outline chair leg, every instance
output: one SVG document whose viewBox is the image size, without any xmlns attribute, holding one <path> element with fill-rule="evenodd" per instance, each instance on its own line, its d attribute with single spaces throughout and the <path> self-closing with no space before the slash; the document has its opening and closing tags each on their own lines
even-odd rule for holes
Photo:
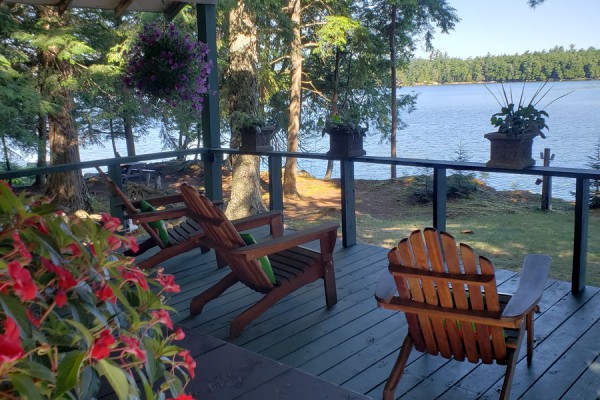
<svg viewBox="0 0 600 400">
<path fill-rule="evenodd" d="M 395 364 L 386 383 L 383 394 L 383 400 L 393 400 L 396 389 L 400 379 L 403 373 L 410 354 L 413 347 L 413 342 L 412 337 L 409 332 L 405 338 L 400 351 L 399 355 Z"/>
<path fill-rule="evenodd" d="M 201 313 L 203 308 L 207 303 L 216 298 L 230 287 L 239 281 L 233 273 L 229 273 L 222 279 L 216 284 L 202 293 L 196 296 L 191 300 L 190 307 L 190 316 L 195 316 Z"/>
<path fill-rule="evenodd" d="M 218 268 L 222 268 L 228 265 L 227 261 L 225 259 L 220 253 L 220 252 L 215 250 L 215 254 L 217 265 Z"/>
<path fill-rule="evenodd" d="M 533 314 L 531 311 L 526 317 L 527 342 L 527 363 L 528 367 L 532 365 L 533 349 L 534 326 L 533 321 Z"/>
<path fill-rule="evenodd" d="M 324 277 L 323 275 L 325 293 L 326 303 L 327 308 L 334 306 L 337 302 L 337 294 L 334 269 L 332 262 L 327 262 L 324 266 Z"/>
<path fill-rule="evenodd" d="M 518 359 L 518 349 L 513 351 L 508 360 L 505 375 L 504 381 L 502 389 L 499 400 L 510 400 L 510 394 L 512 382 Z"/>
<path fill-rule="evenodd" d="M 267 292 L 262 299 L 260 299 L 257 303 L 250 307 L 233 319 L 230 328 L 230 337 L 238 337 L 244 331 L 245 326 L 257 318 L 274 304 L 278 301 L 286 296 L 297 288 L 296 285 L 284 284 L 284 285 L 276 287 Z M 303 284 L 298 286 L 303 286 Z"/>
</svg>

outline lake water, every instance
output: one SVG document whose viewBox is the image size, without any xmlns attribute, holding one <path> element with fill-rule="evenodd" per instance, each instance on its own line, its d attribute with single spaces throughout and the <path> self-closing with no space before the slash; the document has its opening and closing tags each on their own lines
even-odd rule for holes
<svg viewBox="0 0 600 400">
<path fill-rule="evenodd" d="M 456 159 L 456 152 L 460 143 L 473 162 L 486 162 L 489 155 L 489 142 L 483 135 L 494 130 L 489 121 L 492 114 L 499 111 L 499 106 L 482 84 L 452 85 L 409 87 L 402 87 L 401 94 L 413 92 L 418 93 L 417 109 L 412 113 L 401 116 L 408 125 L 406 129 L 398 131 L 397 157 L 445 160 Z M 575 91 L 544 109 L 549 113 L 547 139 L 535 138 L 534 143 L 534 159 L 546 146 L 556 155 L 551 165 L 580 168 L 586 168 L 595 145 L 600 139 L 600 81 L 549 82 L 550 92 L 539 105 L 544 106 L 557 97 L 571 91 Z M 497 189 L 524 189 L 537 193 L 541 192 L 541 186 L 535 186 L 536 177 L 506 174 L 495 174 L 476 175 Z M 389 179 L 389 167 L 375 164 L 357 163 L 355 169 L 355 179 Z M 553 178 L 553 196 L 571 200 L 576 185 L 573 179 Z M 162 152 L 157 130 L 151 130 L 148 136 L 135 145 L 138 154 Z M 389 143 L 381 143 L 378 136 L 372 132 L 364 144 L 368 155 L 389 156 Z M 105 148 L 90 148 L 80 150 L 83 161 L 112 157 L 112 151 L 108 143 Z M 327 162 L 317 160 L 299 160 L 299 167 L 318 177 L 323 177 Z M 326 152 L 328 147 L 328 136 L 303 142 L 306 151 Z M 505 85 L 508 90 L 512 89 L 516 103 L 520 95 L 523 84 L 517 83 Z M 541 83 L 525 83 L 525 99 L 529 99 Z M 424 169 L 398 168 L 398 176 L 425 173 Z M 117 147 L 122 154 L 126 154 L 125 144 L 120 142 Z M 339 168 L 336 162 L 334 177 L 339 176 Z M 497 85 L 488 85 L 493 91 L 497 90 Z M 542 161 L 538 159 L 536 165 L 542 165 Z"/>
</svg>

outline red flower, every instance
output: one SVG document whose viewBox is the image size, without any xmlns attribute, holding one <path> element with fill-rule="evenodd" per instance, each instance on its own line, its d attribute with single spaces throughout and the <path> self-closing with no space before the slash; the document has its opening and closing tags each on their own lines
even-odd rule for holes
<svg viewBox="0 0 600 400">
<path fill-rule="evenodd" d="M 109 355 L 110 351 L 109 347 L 115 343 L 115 339 L 112 335 L 109 329 L 106 329 L 101 332 L 99 337 L 95 339 L 94 343 L 91 349 L 91 357 L 97 360 L 103 359 Z"/>
<path fill-rule="evenodd" d="M 29 320 L 35 327 L 39 328 L 41 323 L 40 319 L 29 309 L 27 309 L 26 312 L 27 316 Z"/>
<path fill-rule="evenodd" d="M 133 253 L 137 253 L 139 250 L 139 246 L 134 236 L 126 236 L 121 239 L 125 244 Z"/>
<path fill-rule="evenodd" d="M 8 271 L 13 281 L 13 289 L 15 293 L 19 296 L 22 302 L 34 299 L 37 293 L 37 287 L 33 281 L 30 273 L 27 269 L 23 268 L 18 261 L 13 261 L 8 264 Z"/>
<path fill-rule="evenodd" d="M 77 243 L 72 243 L 68 245 L 67 248 L 75 258 L 81 255 L 82 253 L 81 249 Z"/>
<path fill-rule="evenodd" d="M 178 395 L 175 399 L 171 398 L 167 399 L 170 400 L 194 400 L 194 397 L 190 395 L 186 394 L 180 394 L 182 395 Z"/>
<path fill-rule="evenodd" d="M 121 240 L 115 235 L 110 235 L 108 238 L 108 244 L 110 249 L 112 250 L 116 250 L 120 248 L 121 246 Z"/>
<path fill-rule="evenodd" d="M 15 322 L 11 317 L 7 317 L 4 323 L 5 334 L 0 335 L 0 370 L 3 364 L 14 361 L 24 356 L 24 351 L 20 339 L 20 332 Z"/>
<path fill-rule="evenodd" d="M 146 352 L 140 348 L 140 344 L 139 340 L 131 337 L 125 336 L 121 336 L 120 338 L 122 342 L 126 344 L 126 345 L 121 354 L 121 358 L 126 353 L 132 354 L 144 363 L 146 360 Z"/>
<path fill-rule="evenodd" d="M 121 225 L 121 222 L 119 218 L 113 217 L 110 214 L 106 213 L 102 213 L 101 220 L 105 228 L 110 231 L 113 232 Z"/>
<path fill-rule="evenodd" d="M 180 286 L 176 284 L 175 283 L 174 276 L 172 275 L 163 275 L 163 274 L 159 272 L 157 277 L 159 282 L 163 287 L 165 292 L 171 292 L 176 293 L 180 292 Z"/>
<path fill-rule="evenodd" d="M 13 241 L 14 250 L 18 251 L 22 258 L 23 257 L 26 261 L 26 263 L 28 263 L 32 260 L 32 256 L 31 254 L 25 245 L 22 241 L 17 231 L 14 231 L 12 235 Z"/>
<path fill-rule="evenodd" d="M 65 292 L 61 289 L 59 289 L 56 293 L 54 299 L 58 307 L 62 307 L 66 305 L 67 303 L 67 297 Z"/>
<path fill-rule="evenodd" d="M 78 281 L 74 277 L 70 271 L 60 267 L 57 267 L 55 271 L 59 278 L 58 282 L 60 287 L 64 290 L 68 290 L 73 287 L 77 285 Z"/>
<path fill-rule="evenodd" d="M 167 311 L 163 309 L 159 309 L 161 310 L 153 310 L 151 313 L 157 323 L 162 323 L 170 329 L 172 330 L 173 328 L 173 324 Z"/>
<path fill-rule="evenodd" d="M 193 379 L 195 375 L 196 362 L 194 360 L 191 356 L 189 352 L 189 350 L 185 350 L 180 352 L 178 354 L 184 358 L 183 362 L 183 366 L 188 370 L 191 378 Z"/>
<path fill-rule="evenodd" d="M 106 284 L 101 287 L 101 289 L 96 291 L 96 295 L 99 301 L 106 301 L 106 300 L 111 302 L 114 303 L 116 302 L 116 298 L 112 289 Z"/>
<path fill-rule="evenodd" d="M 132 269 L 126 269 L 121 267 L 119 270 L 122 276 L 125 280 L 125 282 L 130 281 L 139 284 L 141 288 L 145 290 L 149 290 L 148 282 L 146 280 L 146 276 L 139 268 L 135 267 Z"/>
<path fill-rule="evenodd" d="M 174 340 L 181 340 L 185 338 L 185 334 L 181 327 L 178 327 L 175 331 L 173 337 Z"/>
</svg>

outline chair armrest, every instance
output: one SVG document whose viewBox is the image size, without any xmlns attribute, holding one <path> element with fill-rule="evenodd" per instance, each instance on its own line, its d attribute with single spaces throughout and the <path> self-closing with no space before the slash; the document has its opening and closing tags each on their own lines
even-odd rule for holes
<svg viewBox="0 0 600 400">
<path fill-rule="evenodd" d="M 247 246 L 240 247 L 231 251 L 231 253 L 244 257 L 248 260 L 256 259 L 262 256 L 268 255 L 319 239 L 324 235 L 332 231 L 337 231 L 339 224 L 335 223 L 326 223 L 316 227 L 310 228 L 297 232 L 279 237 L 274 238 L 270 240 Z"/>
<path fill-rule="evenodd" d="M 375 297 L 378 303 L 389 303 L 393 296 L 397 294 L 397 287 L 394 279 L 391 273 L 386 269 L 381 274 L 376 285 L 375 292 Z"/>
<path fill-rule="evenodd" d="M 283 212 L 279 210 L 272 210 L 247 217 L 230 221 L 234 226 L 238 232 L 266 225 L 270 225 L 275 218 L 279 219 L 283 225 Z"/>
<path fill-rule="evenodd" d="M 523 268 L 518 288 L 506 306 L 502 314 L 502 318 L 513 318 L 522 316 L 532 310 L 542 297 L 551 262 L 551 258 L 546 255 L 527 255 L 524 261 Z"/>
<path fill-rule="evenodd" d="M 132 219 L 136 223 L 144 223 L 157 221 L 167 219 L 174 219 L 182 217 L 187 215 L 187 209 L 184 207 L 177 207 L 164 210 L 147 212 L 142 212 L 131 215 L 131 214 L 126 215 L 125 218 Z"/>
<path fill-rule="evenodd" d="M 183 198 L 181 194 L 175 194 L 171 195 L 168 195 L 150 198 L 143 199 L 152 205 L 158 207 L 176 203 L 183 203 Z M 141 200 L 132 201 L 132 203 L 135 207 L 139 209 L 140 207 Z"/>
</svg>

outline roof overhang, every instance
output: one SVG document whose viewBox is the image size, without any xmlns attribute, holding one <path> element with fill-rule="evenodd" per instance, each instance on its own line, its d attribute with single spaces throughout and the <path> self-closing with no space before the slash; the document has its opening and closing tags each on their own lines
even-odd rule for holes
<svg viewBox="0 0 600 400">
<path fill-rule="evenodd" d="M 84 8 L 107 9 L 114 10 L 117 16 L 121 16 L 124 12 L 129 11 L 160 12 L 164 13 L 168 20 L 175 16 L 187 3 L 198 4 L 217 4 L 217 0 L 190 0 L 182 1 L 176 0 L 172 1 L 166 0 L 0 0 L 0 3 L 17 3 L 34 5 L 57 6 L 60 12 L 64 12 L 68 8 Z"/>
</svg>

